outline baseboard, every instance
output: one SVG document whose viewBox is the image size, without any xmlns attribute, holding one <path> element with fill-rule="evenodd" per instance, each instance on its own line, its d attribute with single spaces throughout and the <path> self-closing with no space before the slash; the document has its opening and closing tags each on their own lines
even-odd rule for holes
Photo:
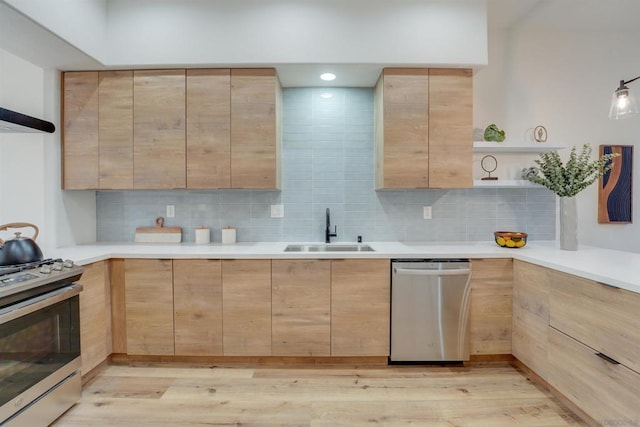
<svg viewBox="0 0 640 427">
<path fill-rule="evenodd" d="M 522 362 L 515 357 L 511 363 L 514 367 L 526 376 L 528 380 L 535 384 L 544 390 L 549 392 L 578 417 L 584 422 L 590 426 L 595 427 L 601 427 L 600 423 L 590 416 L 568 398 L 532 370 Z"/>
</svg>

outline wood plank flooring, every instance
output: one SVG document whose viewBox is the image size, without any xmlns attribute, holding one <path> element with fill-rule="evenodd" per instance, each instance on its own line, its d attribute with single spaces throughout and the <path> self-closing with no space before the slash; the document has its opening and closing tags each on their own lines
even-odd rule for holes
<svg viewBox="0 0 640 427">
<path fill-rule="evenodd" d="M 339 366 L 289 367 L 211 367 L 179 365 L 130 364 L 126 366 L 110 365 L 84 387 L 81 401 L 58 420 L 54 426 L 304 426 L 359 426 L 364 425 L 401 426 L 405 425 L 430 426 L 579 426 L 586 425 L 550 394 L 529 381 L 523 374 L 505 362 L 458 367 L 343 367 Z"/>
</svg>

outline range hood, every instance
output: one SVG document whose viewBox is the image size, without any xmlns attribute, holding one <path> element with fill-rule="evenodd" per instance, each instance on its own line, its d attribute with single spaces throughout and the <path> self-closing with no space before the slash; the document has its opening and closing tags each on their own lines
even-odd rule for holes
<svg viewBox="0 0 640 427">
<path fill-rule="evenodd" d="M 40 132 L 53 133 L 55 130 L 55 126 L 53 123 L 30 116 L 0 107 L 0 133 L 42 133 Z"/>
</svg>

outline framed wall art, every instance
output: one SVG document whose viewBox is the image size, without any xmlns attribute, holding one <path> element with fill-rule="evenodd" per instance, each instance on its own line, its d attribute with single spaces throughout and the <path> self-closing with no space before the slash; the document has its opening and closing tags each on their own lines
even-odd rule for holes
<svg viewBox="0 0 640 427">
<path fill-rule="evenodd" d="M 598 223 L 608 223 L 617 224 L 632 223 L 632 183 L 633 161 L 633 146 L 621 145 L 599 145 L 599 151 L 600 155 L 614 153 L 618 153 L 620 156 L 613 159 L 614 165 L 612 169 L 600 178 L 598 190 Z"/>
</svg>

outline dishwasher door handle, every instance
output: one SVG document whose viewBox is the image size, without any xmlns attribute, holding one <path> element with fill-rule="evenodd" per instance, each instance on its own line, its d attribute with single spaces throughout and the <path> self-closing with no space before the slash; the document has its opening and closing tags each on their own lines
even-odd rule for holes
<svg viewBox="0 0 640 427">
<path fill-rule="evenodd" d="M 449 276 L 468 275 L 472 271 L 468 268 L 454 269 L 445 270 L 433 269 L 408 269 L 398 268 L 394 267 L 394 273 L 399 274 L 421 276 Z"/>
</svg>

